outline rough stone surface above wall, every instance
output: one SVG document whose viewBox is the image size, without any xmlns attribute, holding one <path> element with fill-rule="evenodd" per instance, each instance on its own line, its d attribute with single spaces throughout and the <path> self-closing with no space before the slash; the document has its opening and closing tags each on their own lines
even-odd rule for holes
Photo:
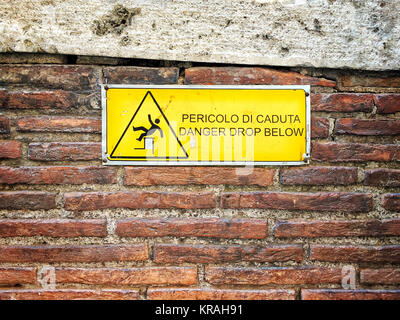
<svg viewBox="0 0 400 320">
<path fill-rule="evenodd" d="M 120 0 L 116 1 L 96 0 L 87 1 L 81 0 L 21 0 L 0 2 L 0 52 L 39 52 L 116 57 L 226 63 L 235 64 L 301 66 L 374 70 L 400 70 L 400 0 L 234 0 L 230 1 L 212 0 Z"/>
</svg>

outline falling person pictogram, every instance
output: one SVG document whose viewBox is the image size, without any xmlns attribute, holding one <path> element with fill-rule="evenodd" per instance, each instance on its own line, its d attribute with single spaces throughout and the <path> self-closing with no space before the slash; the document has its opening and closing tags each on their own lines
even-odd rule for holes
<svg viewBox="0 0 400 320">
<path fill-rule="evenodd" d="M 162 139 L 164 135 L 162 130 L 158 125 L 160 122 L 159 118 L 155 120 L 155 124 L 152 120 L 150 114 L 148 114 L 148 119 L 151 125 L 152 126 L 148 129 L 142 126 L 138 127 L 133 127 L 133 131 L 143 131 L 143 133 L 136 140 L 140 142 L 144 139 L 144 144 L 143 148 L 135 148 L 138 149 L 151 149 L 153 152 L 154 155 L 154 138 L 149 136 L 151 136 L 158 130 L 160 133 Z"/>
<path fill-rule="evenodd" d="M 131 118 L 112 150 L 109 158 L 116 159 L 188 159 L 188 154 L 182 144 L 160 106 L 150 91 L 147 91 L 137 108 L 133 110 L 134 112 Z"/>
</svg>

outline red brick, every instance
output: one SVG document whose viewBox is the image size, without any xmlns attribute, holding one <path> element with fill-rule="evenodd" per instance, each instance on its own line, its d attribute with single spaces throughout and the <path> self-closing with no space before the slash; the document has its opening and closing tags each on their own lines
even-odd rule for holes
<svg viewBox="0 0 400 320">
<path fill-rule="evenodd" d="M 351 75 L 344 75 L 339 79 L 341 86 L 346 87 L 368 87 L 372 88 L 376 87 L 385 88 L 400 88 L 400 76 L 392 76 L 388 74 L 384 77 L 376 75 L 359 75 L 353 74 Z"/>
<path fill-rule="evenodd" d="M 381 268 L 379 269 L 362 269 L 360 272 L 360 282 L 364 284 L 377 284 L 396 285 L 400 284 L 400 268 Z"/>
<path fill-rule="evenodd" d="M 366 170 L 365 173 L 365 177 L 364 184 L 367 185 L 377 186 L 392 187 L 400 187 L 400 170 L 392 169 L 372 169 L 370 170 Z"/>
<path fill-rule="evenodd" d="M 312 117 L 311 128 L 311 137 L 314 138 L 327 138 L 329 135 L 329 119 L 321 117 Z"/>
<path fill-rule="evenodd" d="M 56 208 L 56 203 L 55 201 L 56 193 L 45 192 L 35 191 L 12 191 L 8 192 L 0 192 L 0 209 L 15 210 L 32 210 L 51 209 Z"/>
<path fill-rule="evenodd" d="M 21 117 L 17 119 L 17 130 L 23 132 L 56 132 L 79 133 L 101 133 L 101 119 L 84 117 L 72 117 L 50 116 L 42 116 L 38 117 Z"/>
<path fill-rule="evenodd" d="M 78 106 L 80 100 L 78 94 L 67 91 L 60 90 L 48 91 L 1 91 L 0 89 L 0 107 L 11 109 L 52 109 L 55 111 L 63 111 Z"/>
<path fill-rule="evenodd" d="M 377 107 L 377 112 L 381 114 L 385 114 L 392 113 L 400 112 L 400 94 L 380 94 L 374 96 L 375 103 Z"/>
<path fill-rule="evenodd" d="M 6 134 L 10 133 L 10 123 L 9 118 L 5 116 L 0 114 L 0 134 Z"/>
<path fill-rule="evenodd" d="M 154 219 L 136 219 L 122 220 L 118 222 L 116 231 L 119 236 L 128 237 L 165 237 L 169 236 L 180 237 L 204 237 L 225 238 L 254 239 L 264 239 L 267 235 L 267 220 L 243 219 L 223 219 L 219 218 L 199 219 L 156 218 Z"/>
<path fill-rule="evenodd" d="M 396 161 L 400 160 L 400 145 L 392 144 L 385 145 L 377 144 L 344 143 L 337 143 L 333 142 L 329 143 L 324 143 L 314 142 L 312 145 L 312 159 L 318 161 L 341 162 L 354 162 L 377 161 L 381 162 Z"/>
<path fill-rule="evenodd" d="M 251 290 L 213 289 L 149 289 L 147 293 L 150 300 L 295 300 L 295 291 L 293 290 L 274 289 L 262 290 Z"/>
<path fill-rule="evenodd" d="M 154 262 L 159 263 L 219 263 L 245 261 L 258 262 L 276 262 L 291 261 L 302 262 L 303 250 L 301 245 L 287 245 L 265 246 L 244 246 L 200 245 L 185 245 L 163 244 L 156 244 L 154 248 Z"/>
<path fill-rule="evenodd" d="M 368 212 L 372 210 L 372 195 L 359 193 L 333 192 L 305 193 L 264 192 L 231 192 L 229 193 L 222 193 L 222 198 L 221 202 L 223 208 L 232 208 L 236 209 L 243 208 L 273 209 L 282 210 L 299 210 L 322 211 L 336 211 L 359 212 Z"/>
<path fill-rule="evenodd" d="M 9 94 L 7 90 L 3 89 L 0 89 L 0 106 L 2 107 L 6 106 L 9 98 Z"/>
<path fill-rule="evenodd" d="M 127 167 L 125 170 L 125 185 L 137 185 L 141 186 L 162 185 L 187 185 L 191 184 L 202 185 L 218 185 L 222 184 L 233 185 L 247 185 L 268 186 L 273 183 L 274 170 L 265 168 L 254 168 L 250 169 L 242 168 L 197 167 L 174 167 L 173 169 L 166 167 Z"/>
<path fill-rule="evenodd" d="M 8 97 L 8 91 L 3 88 L 1 89 L 0 90 L 0 106 L 4 106 L 6 104 Z"/>
<path fill-rule="evenodd" d="M 323 221 L 303 221 L 299 220 L 279 221 L 275 228 L 275 236 L 278 238 L 288 238 L 305 237 L 309 238 L 318 237 L 364 237 L 400 236 L 400 219 L 390 219 L 386 220 L 341 220 L 337 221 L 333 220 Z"/>
<path fill-rule="evenodd" d="M 336 120 L 335 133 L 338 134 L 347 134 L 368 136 L 387 135 L 385 136 L 396 135 L 400 135 L 400 120 L 364 120 L 349 118 L 345 118 Z"/>
<path fill-rule="evenodd" d="M 358 177 L 358 169 L 349 167 L 308 167 L 304 168 L 300 168 L 284 169 L 280 171 L 280 180 L 281 184 L 288 185 L 348 185 L 357 183 Z"/>
<path fill-rule="evenodd" d="M 69 184 L 77 185 L 82 184 L 101 184 L 116 183 L 116 169 L 107 167 L 97 167 L 93 166 L 87 167 L 63 167 L 59 166 L 49 167 L 39 166 L 41 167 L 20 167 L 16 168 L 10 167 L 0 167 L 0 183 L 5 184 L 54 184 L 58 185 Z"/>
<path fill-rule="evenodd" d="M 143 244 L 131 245 L 96 245 L 74 246 L 66 245 L 54 246 L 0 246 L 1 253 L 0 258 L 0 262 L 14 262 L 18 263 L 29 262 L 51 263 L 56 262 L 89 262 L 128 261 L 142 261 L 148 259 L 148 252 L 147 245 Z"/>
<path fill-rule="evenodd" d="M 16 267 L 0 267 L 0 286 L 9 285 L 14 286 L 20 284 L 36 284 L 36 268 Z"/>
<path fill-rule="evenodd" d="M 112 289 L 102 290 L 68 289 L 46 290 L 35 290 L 29 289 L 27 290 L 0 290 L 0 300 L 135 300 L 139 299 L 139 292 L 136 290 L 122 290 Z"/>
<path fill-rule="evenodd" d="M 355 290 L 333 289 L 301 289 L 301 296 L 302 300 L 400 300 L 400 290 Z"/>
<path fill-rule="evenodd" d="M 104 77 L 108 80 L 108 83 L 125 84 L 174 84 L 178 82 L 179 74 L 179 69 L 174 67 L 166 68 L 134 67 L 136 66 L 122 66 L 120 67 L 107 67 L 103 68 Z"/>
<path fill-rule="evenodd" d="M 395 193 L 393 194 L 386 194 L 382 195 L 382 206 L 386 209 L 390 211 L 395 211 L 400 212 L 400 193 Z"/>
<path fill-rule="evenodd" d="M 174 208 L 183 209 L 197 209 L 214 208 L 216 204 L 216 197 L 213 193 L 199 192 L 173 192 L 169 193 L 163 192 L 128 191 L 126 192 L 98 192 L 78 193 L 80 192 L 66 193 L 64 196 L 65 208 L 68 210 L 79 211 L 98 210 L 110 208 L 145 209 L 161 208 L 166 209 Z"/>
<path fill-rule="evenodd" d="M 105 237 L 107 234 L 106 226 L 107 222 L 101 219 L 95 220 L 79 220 L 57 219 L 46 220 L 26 219 L 4 219 L 0 221 L 0 237 L 24 237 L 37 236 L 60 237 Z"/>
<path fill-rule="evenodd" d="M 294 72 L 281 71 L 272 69 L 255 67 L 194 67 L 185 70 L 185 82 L 188 84 L 199 84 L 210 85 L 223 84 L 230 85 L 242 84 L 240 85 L 249 84 L 287 85 L 308 85 L 328 87 L 335 87 L 336 83 L 335 81 L 307 76 Z"/>
<path fill-rule="evenodd" d="M 331 262 L 345 262 L 349 263 L 354 262 L 387 263 L 400 263 L 400 246 L 396 245 L 388 246 L 344 246 L 322 245 L 311 245 L 310 255 L 312 260 Z"/>
<path fill-rule="evenodd" d="M 292 268 L 243 268 L 221 267 L 207 267 L 205 277 L 206 277 L 206 281 L 214 285 L 258 285 L 256 286 L 273 284 L 284 285 L 307 284 L 328 284 L 341 283 L 342 276 L 341 273 L 341 268 L 308 267 Z"/>
<path fill-rule="evenodd" d="M 192 285 L 198 283 L 197 274 L 197 268 L 191 267 L 146 267 L 142 268 L 131 268 L 127 269 L 105 268 L 92 269 L 74 268 L 56 268 L 56 275 L 57 283 L 73 283 L 93 285 L 118 285 L 122 286 L 137 285 Z"/>
<path fill-rule="evenodd" d="M 0 159 L 16 159 L 21 157 L 22 153 L 22 151 L 21 146 L 22 146 L 21 142 L 17 141 L 6 141 L 2 140 L 4 141 L 0 141 Z"/>
<path fill-rule="evenodd" d="M 48 88 L 70 90 L 85 90 L 98 88 L 98 84 L 100 83 L 101 72 L 101 68 L 88 66 L 60 65 L 0 65 L 0 85 L 21 85 L 39 88 Z"/>
<path fill-rule="evenodd" d="M 50 143 L 30 143 L 28 150 L 29 159 L 33 160 L 48 161 L 69 161 L 92 160 L 101 160 L 101 143 L 93 142 L 52 142 Z"/>
<path fill-rule="evenodd" d="M 373 95 L 369 94 L 338 93 L 324 93 L 320 94 L 311 94 L 311 105 L 312 111 L 327 112 L 372 112 L 374 105 L 373 99 Z"/>
</svg>

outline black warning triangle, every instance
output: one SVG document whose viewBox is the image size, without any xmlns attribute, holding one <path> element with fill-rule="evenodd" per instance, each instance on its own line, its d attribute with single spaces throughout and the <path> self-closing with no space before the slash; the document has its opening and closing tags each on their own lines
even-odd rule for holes
<svg viewBox="0 0 400 320">
<path fill-rule="evenodd" d="M 189 156 L 187 152 L 178 138 L 176 134 L 158 103 L 151 92 L 147 91 L 145 95 L 125 129 L 122 134 L 110 155 L 110 158 L 117 159 L 175 159 L 173 160 L 180 159 L 187 159 Z M 131 125 L 135 117 L 148 96 L 150 96 L 154 102 L 168 126 L 175 138 L 181 149 L 186 156 L 129 156 L 115 156 L 114 154 L 118 147 L 120 143 L 123 139 L 127 131 Z"/>
</svg>

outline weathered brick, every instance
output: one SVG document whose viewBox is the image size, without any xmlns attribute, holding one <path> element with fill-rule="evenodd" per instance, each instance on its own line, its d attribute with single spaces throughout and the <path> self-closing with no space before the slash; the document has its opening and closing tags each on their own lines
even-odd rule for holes
<svg viewBox="0 0 400 320">
<path fill-rule="evenodd" d="M 292 268 L 243 268 L 221 267 L 207 267 L 205 271 L 205 277 L 206 281 L 214 285 L 267 285 L 272 284 L 287 285 L 304 284 L 341 283 L 341 268 L 306 267 Z"/>
<path fill-rule="evenodd" d="M 318 161 L 341 162 L 354 162 L 377 161 L 381 162 L 396 161 L 400 160 L 400 145 L 392 144 L 383 145 L 381 144 L 372 144 L 350 143 L 334 143 L 336 142 L 324 143 L 314 142 L 312 145 L 312 159 Z"/>
<path fill-rule="evenodd" d="M 400 212 L 400 193 L 394 193 L 392 194 L 386 194 L 382 195 L 382 206 L 386 209 L 391 211 L 395 211 Z"/>
<path fill-rule="evenodd" d="M 6 134 L 10 133 L 10 123 L 9 118 L 1 114 L 0 115 L 0 134 Z"/>
<path fill-rule="evenodd" d="M 86 66 L 62 65 L 0 65 L 0 85 L 23 85 L 38 88 L 48 88 L 70 90 L 81 90 L 96 89 L 100 83 L 101 69 L 96 67 Z"/>
<path fill-rule="evenodd" d="M 0 90 L 0 107 L 10 109 L 51 109 L 56 112 L 63 111 L 79 106 L 81 100 L 78 94 L 71 92 L 62 90 L 44 91 L 10 91 Z"/>
<path fill-rule="evenodd" d="M 149 289 L 147 293 L 150 300 L 295 300 L 295 291 L 293 290 L 276 289 L 260 290 L 242 290 L 220 289 Z"/>
<path fill-rule="evenodd" d="M 329 119 L 321 117 L 312 117 L 311 126 L 311 137 L 314 138 L 327 138 L 329 135 Z"/>
<path fill-rule="evenodd" d="M 69 245 L 49 246 L 0 246 L 0 250 L 2 253 L 0 256 L 0 262 L 14 262 L 18 263 L 29 262 L 40 262 L 44 263 L 61 262 L 87 262 L 130 261 L 142 261 L 148 259 L 148 249 L 146 244 L 126 245 L 119 244 L 117 245 L 97 245 L 73 246 Z"/>
<path fill-rule="evenodd" d="M 80 192 L 67 193 L 64 195 L 65 207 L 68 210 L 78 211 L 97 210 L 112 208 L 118 208 L 137 209 L 146 208 L 150 209 L 155 208 L 162 208 L 167 209 L 171 208 L 188 209 L 196 209 L 213 208 L 216 204 L 216 197 L 213 193 L 207 192 L 169 192 L 171 193 L 161 192 L 129 191 L 125 192 L 98 192 L 78 193 Z"/>
<path fill-rule="evenodd" d="M 371 112 L 374 106 L 373 95 L 369 94 L 338 93 L 323 93 L 319 94 L 311 94 L 311 105 L 312 111 L 329 112 Z"/>
<path fill-rule="evenodd" d="M 168 236 L 183 237 L 203 237 L 226 238 L 253 239 L 264 239 L 267 235 L 267 220 L 243 219 L 223 219 L 219 218 L 201 219 L 188 219 L 166 218 L 156 219 L 136 219 L 122 220 L 118 222 L 116 231 L 119 236 L 130 237 L 164 237 Z"/>
<path fill-rule="evenodd" d="M 185 70 L 185 82 L 188 84 L 202 84 L 206 85 L 229 84 L 233 85 L 236 84 L 258 84 L 281 85 L 308 85 L 328 87 L 335 87 L 336 83 L 335 81 L 307 76 L 294 72 L 281 71 L 272 69 L 255 67 L 193 67 Z"/>
<path fill-rule="evenodd" d="M 108 57 L 104 56 L 83 56 L 79 55 L 76 60 L 76 64 L 89 65 L 125 65 L 129 63 L 129 59 L 127 58 Z"/>
<path fill-rule="evenodd" d="M 101 160 L 101 143 L 93 142 L 52 142 L 50 143 L 30 143 L 28 149 L 28 153 L 29 159 L 33 160 L 46 161 L 69 161 L 92 160 Z"/>
<path fill-rule="evenodd" d="M 372 194 L 336 192 L 302 193 L 274 192 L 230 192 L 228 193 L 222 193 L 222 198 L 221 202 L 223 208 L 235 208 L 233 209 L 246 208 L 273 209 L 282 210 L 299 210 L 322 211 L 337 211 L 360 212 L 369 212 L 372 208 Z"/>
<path fill-rule="evenodd" d="M 50 116 L 41 116 L 39 117 L 21 117 L 17 119 L 17 130 L 23 132 L 56 132 L 79 133 L 101 133 L 101 119 L 96 118 L 80 117 L 72 117 Z"/>
<path fill-rule="evenodd" d="M 347 134 L 358 135 L 371 136 L 384 135 L 388 136 L 393 135 L 400 135 L 400 120 L 363 120 L 351 118 L 344 118 L 336 120 L 335 131 L 336 134 Z"/>
<path fill-rule="evenodd" d="M 310 256 L 312 260 L 331 262 L 345 262 L 349 263 L 354 262 L 387 263 L 400 263 L 400 245 L 382 246 L 344 246 L 322 245 L 311 245 Z"/>
<path fill-rule="evenodd" d="M 0 286 L 8 285 L 29 284 L 36 284 L 36 268 L 18 267 L 0 267 Z"/>
<path fill-rule="evenodd" d="M 121 84 L 174 84 L 178 82 L 179 74 L 179 69 L 174 67 L 166 68 L 137 67 L 134 66 L 124 66 L 120 67 L 104 67 L 103 70 L 104 77 L 107 79 L 110 84 L 114 83 Z"/>
<path fill-rule="evenodd" d="M 9 52 L 5 53 L 0 53 L 0 63 L 5 64 L 67 64 L 69 59 L 67 55 L 55 54 L 41 53 L 34 53 L 28 52 L 26 53 Z"/>
<path fill-rule="evenodd" d="M 400 268 L 381 268 L 379 269 L 362 269 L 360 272 L 360 282 L 364 284 L 377 284 L 396 285 L 400 284 Z"/>
<path fill-rule="evenodd" d="M 106 224 L 107 224 L 106 220 L 101 219 L 93 220 L 80 220 L 58 219 L 43 220 L 29 219 L 4 219 L 0 221 L 0 237 L 24 237 L 37 236 L 60 237 L 104 237 L 107 235 Z"/>
<path fill-rule="evenodd" d="M 373 169 L 369 170 L 365 170 L 365 177 L 364 184 L 367 185 L 377 186 L 392 187 L 399 187 L 400 185 L 400 170 L 392 169 Z"/>
<path fill-rule="evenodd" d="M 375 104 L 377 108 L 377 112 L 381 114 L 385 114 L 392 113 L 400 112 L 400 94 L 379 94 L 374 96 Z"/>
<path fill-rule="evenodd" d="M 2 107 L 6 106 L 9 98 L 9 94 L 7 90 L 3 89 L 0 89 L 0 107 Z"/>
<path fill-rule="evenodd" d="M 221 184 L 234 185 L 249 185 L 268 186 L 273 183 L 274 170 L 265 168 L 253 168 L 249 169 L 243 168 L 230 168 L 208 167 L 174 167 L 173 169 L 166 167 L 127 167 L 125 170 L 125 185 L 137 185 L 141 186 L 160 185 L 187 185 L 191 184 L 202 185 L 217 185 Z"/>
<path fill-rule="evenodd" d="M 303 250 L 301 245 L 287 245 L 265 246 L 239 246 L 205 245 L 186 245 L 164 244 L 156 244 L 154 248 L 154 261 L 157 263 L 218 263 L 243 261 L 260 262 L 274 262 L 291 261 L 302 262 Z"/>
<path fill-rule="evenodd" d="M 109 184 L 116 183 L 116 168 L 89 166 L 91 167 L 64 167 L 60 166 L 48 167 L 41 166 L 39 167 L 20 167 L 16 168 L 12 167 L 0 167 L 0 183 L 5 184 L 57 184 L 55 185 L 70 184 L 76 185 L 83 184 Z"/>
<path fill-rule="evenodd" d="M 35 191 L 11 191 L 9 192 L 0 192 L 0 209 L 13 210 L 32 210 L 51 209 L 56 208 L 56 200 L 55 202 L 56 193 Z"/>
<path fill-rule="evenodd" d="M 131 268 L 127 269 L 105 268 L 92 269 L 74 268 L 56 268 L 56 275 L 57 283 L 73 283 L 95 285 L 121 285 L 125 286 L 132 285 L 192 285 L 198 283 L 197 274 L 197 268 L 191 267 L 147 267 L 143 268 Z"/>
<path fill-rule="evenodd" d="M 387 75 L 382 77 L 378 75 L 365 75 L 350 74 L 346 75 L 342 75 L 339 79 L 340 85 L 343 87 L 362 87 L 379 88 L 377 87 L 384 88 L 400 88 L 400 76 L 395 76 Z"/>
<path fill-rule="evenodd" d="M 348 185 L 357 183 L 358 175 L 358 169 L 349 167 L 308 167 L 304 168 L 300 168 L 284 169 L 280 171 L 280 180 L 281 184 L 288 185 Z"/>
<path fill-rule="evenodd" d="M 136 290 L 124 290 L 110 289 L 102 290 L 68 289 L 46 290 L 37 290 L 27 289 L 25 290 L 0 290 L 0 300 L 137 300 L 139 297 L 139 292 Z"/>
<path fill-rule="evenodd" d="M 22 145 L 21 142 L 17 141 L 6 141 L 2 140 L 4 141 L 0 141 L 0 159 L 16 159 L 21 157 L 22 153 L 22 148 L 21 150 Z"/>
<path fill-rule="evenodd" d="M 400 219 L 389 219 L 387 220 L 342 220 L 338 221 L 332 220 L 325 221 L 299 220 L 279 221 L 275 228 L 275 236 L 279 238 L 284 238 L 307 237 L 311 238 L 316 237 L 341 237 L 368 236 L 372 237 L 391 236 L 400 236 Z"/>
<path fill-rule="evenodd" d="M 304 300 L 400 300 L 400 290 L 356 290 L 334 289 L 301 289 L 301 299 Z"/>
</svg>

